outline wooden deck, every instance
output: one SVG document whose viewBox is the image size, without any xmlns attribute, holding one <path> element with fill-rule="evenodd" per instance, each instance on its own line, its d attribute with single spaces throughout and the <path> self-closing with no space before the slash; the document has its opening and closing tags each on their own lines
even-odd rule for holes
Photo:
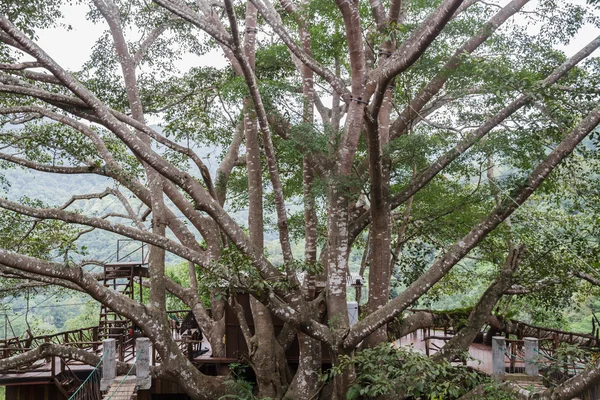
<svg viewBox="0 0 600 400">
<path fill-rule="evenodd" d="M 469 348 L 469 354 L 471 359 L 467 361 L 467 366 L 471 367 L 479 371 L 488 375 L 492 375 L 492 348 L 483 344 L 473 343 Z M 393 342 L 395 346 L 410 347 L 427 355 L 427 342 L 426 338 L 431 336 L 440 337 L 444 336 L 443 330 L 432 330 L 425 334 L 422 329 Z M 437 348 L 441 348 L 445 344 L 445 340 L 439 339 L 429 339 L 429 350 L 430 354 L 435 353 Z M 516 367 L 524 367 L 522 362 L 516 360 Z M 507 367 L 510 366 L 510 360 L 505 360 Z"/>
<path fill-rule="evenodd" d="M 61 372 L 68 368 L 78 376 L 85 376 L 93 368 L 77 361 L 69 360 L 62 360 L 56 356 L 46 360 L 40 360 L 25 367 L 0 374 L 0 385 L 10 382 L 34 380 L 39 381 L 48 381 Z M 44 342 L 58 343 L 85 349 L 96 354 L 101 355 L 103 351 L 102 342 L 84 340 L 88 337 L 92 339 L 96 328 L 92 327 L 76 331 L 65 332 L 33 338 L 30 342 L 31 349 Z M 208 341 L 204 337 L 202 341 L 178 338 L 181 349 L 195 365 L 218 364 L 226 364 L 238 361 L 236 357 L 213 358 Z M 394 342 L 395 346 L 409 346 L 423 353 L 433 353 L 444 346 L 446 340 L 442 339 L 445 335 L 443 330 L 430 330 L 425 334 L 422 329 Z M 483 373 L 491 375 L 492 371 L 492 347 L 479 343 L 473 343 L 469 349 L 471 359 L 467 361 L 467 365 Z M 25 347 L 14 347 L 15 343 L 10 342 L 11 347 L 0 347 L 0 358 L 9 357 L 30 349 Z M 135 355 L 135 351 L 129 343 L 125 345 L 123 362 L 131 362 Z M 507 367 L 520 368 L 524 367 L 523 363 L 517 359 L 512 361 L 507 357 L 505 361 Z M 160 357 L 153 351 L 152 365 L 160 365 Z M 196 355 L 200 349 L 209 349 L 205 354 Z M 0 346 L 8 344 L 12 339 L 0 342 Z"/>
<path fill-rule="evenodd" d="M 74 360 L 64 360 L 59 357 L 51 357 L 47 359 L 42 359 L 20 368 L 0 373 L 0 385 L 23 383 L 48 383 L 53 382 L 54 378 L 68 370 L 82 380 L 95 368 Z M 227 364 L 238 361 L 238 359 L 228 358 L 213 358 L 209 343 L 204 339 L 200 341 L 191 341 L 184 339 L 176 339 L 186 355 L 190 349 L 195 352 L 199 349 L 208 349 L 208 352 L 198 356 L 190 357 L 190 361 L 197 365 L 214 364 Z M 79 337 L 77 331 L 69 331 L 68 336 L 63 333 L 45 336 L 41 339 L 35 338 L 35 343 L 52 342 L 56 344 L 55 337 L 60 337 L 68 341 L 60 344 L 82 348 L 100 356 L 103 352 L 102 342 L 80 342 L 67 340 L 74 333 Z M 0 348 L 0 358 L 9 357 L 31 349 L 23 347 L 10 347 L 8 348 Z M 135 351 L 129 343 L 124 351 L 124 362 L 132 362 L 135 357 Z M 152 365 L 160 365 L 160 357 L 153 351 Z M 88 331 L 92 328 L 86 328 L 81 331 Z M 47 340 L 49 336 L 53 340 Z"/>
</svg>

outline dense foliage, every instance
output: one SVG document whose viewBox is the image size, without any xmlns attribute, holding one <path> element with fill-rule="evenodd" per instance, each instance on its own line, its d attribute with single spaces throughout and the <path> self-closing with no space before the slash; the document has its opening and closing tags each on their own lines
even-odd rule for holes
<svg viewBox="0 0 600 400">
<path fill-rule="evenodd" d="M 409 398 L 433 400 L 446 399 L 458 399 L 486 380 L 478 373 L 461 366 L 456 366 L 446 361 L 442 362 L 435 362 L 421 353 L 409 348 L 396 348 L 387 344 L 382 344 L 372 348 L 363 350 L 350 357 L 342 357 L 340 364 L 329 373 L 333 375 L 341 372 L 346 368 L 352 368 L 356 370 L 356 377 L 349 389 L 347 399 L 352 400 L 364 398 L 376 398 L 380 396 L 405 396 Z"/>
</svg>

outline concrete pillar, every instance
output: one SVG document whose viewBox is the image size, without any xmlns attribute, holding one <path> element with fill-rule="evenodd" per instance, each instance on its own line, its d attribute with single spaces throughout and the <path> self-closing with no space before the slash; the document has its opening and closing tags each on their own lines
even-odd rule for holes
<svg viewBox="0 0 600 400">
<path fill-rule="evenodd" d="M 116 375 L 116 343 L 115 339 L 104 339 L 103 342 L 103 350 L 102 373 L 102 378 L 100 384 L 100 391 L 107 391 L 112 383 Z"/>
<path fill-rule="evenodd" d="M 503 380 L 505 373 L 505 368 L 504 359 L 506 350 L 505 339 L 503 336 L 493 336 L 492 339 L 492 377 L 499 380 Z"/>
<path fill-rule="evenodd" d="M 136 347 L 137 351 L 136 360 L 136 370 L 137 384 L 140 390 L 145 390 L 150 389 L 151 385 L 150 366 L 150 340 L 144 337 L 136 338 Z"/>
<path fill-rule="evenodd" d="M 538 365 L 537 362 L 539 358 L 538 347 L 539 349 L 539 342 L 537 338 L 529 337 L 525 337 L 524 340 L 525 364 L 525 374 L 532 376 L 537 376 L 539 373 Z"/>
<path fill-rule="evenodd" d="M 358 310 L 358 303 L 354 301 L 348 301 L 347 303 L 347 307 L 349 319 L 349 323 L 351 327 L 352 326 L 357 323 L 359 319 Z"/>
</svg>

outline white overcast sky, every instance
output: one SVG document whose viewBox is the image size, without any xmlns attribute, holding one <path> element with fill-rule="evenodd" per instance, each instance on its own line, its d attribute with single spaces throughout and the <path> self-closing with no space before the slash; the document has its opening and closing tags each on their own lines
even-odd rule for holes
<svg viewBox="0 0 600 400">
<path fill-rule="evenodd" d="M 74 71 L 79 69 L 88 60 L 93 46 L 102 33 L 109 28 L 105 23 L 94 24 L 86 20 L 86 14 L 89 9 L 89 4 L 75 4 L 63 7 L 64 22 L 70 25 L 73 29 L 69 31 L 63 28 L 56 28 L 45 30 L 40 34 L 37 43 L 64 68 Z M 201 57 L 188 54 L 177 66 L 184 71 L 196 65 L 222 67 L 226 61 L 220 51 L 215 51 Z M 127 36 L 127 40 L 139 40 L 142 34 Z"/>
<path fill-rule="evenodd" d="M 71 25 L 74 30 L 68 31 L 61 28 L 51 29 L 41 32 L 38 42 L 60 65 L 70 70 L 78 70 L 87 59 L 96 40 L 107 27 L 105 24 L 93 24 L 86 20 L 85 15 L 89 8 L 88 4 L 78 4 L 64 7 L 65 22 Z M 558 47 L 571 56 L 596 36 L 600 35 L 600 29 L 593 26 L 588 25 L 581 29 L 568 45 Z M 178 64 L 182 72 L 195 65 L 220 67 L 225 63 L 225 59 L 220 52 L 216 51 L 202 57 L 188 56 Z M 529 10 L 535 8 L 537 1 L 532 1 L 525 9 Z M 585 0 L 568 0 L 572 3 L 585 5 Z M 517 20 L 525 23 L 525 19 L 517 16 Z M 500 4 L 505 4 L 509 0 L 502 0 Z M 139 36 L 131 39 L 139 39 Z M 532 25 L 531 29 L 536 30 Z"/>
</svg>

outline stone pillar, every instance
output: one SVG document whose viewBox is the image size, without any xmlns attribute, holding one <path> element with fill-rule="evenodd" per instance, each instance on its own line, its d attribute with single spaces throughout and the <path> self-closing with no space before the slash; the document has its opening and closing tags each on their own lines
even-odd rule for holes
<svg viewBox="0 0 600 400">
<path fill-rule="evenodd" d="M 505 367 L 504 360 L 506 348 L 505 343 L 505 338 L 502 336 L 493 336 L 492 339 L 492 378 L 499 380 L 503 380 L 505 373 Z"/>
<path fill-rule="evenodd" d="M 348 301 L 347 303 L 347 307 L 349 319 L 349 323 L 351 327 L 352 326 L 357 323 L 359 319 L 358 308 L 358 303 L 354 301 Z"/>
<path fill-rule="evenodd" d="M 539 346 L 538 344 L 539 342 L 537 338 L 529 337 L 525 337 L 524 340 L 525 364 L 525 371 L 526 375 L 533 376 L 537 376 L 539 373 L 538 365 L 537 362 L 539 358 L 538 350 Z"/>
<path fill-rule="evenodd" d="M 137 359 L 136 364 L 136 370 L 137 384 L 140 390 L 145 390 L 150 389 L 151 385 L 150 366 L 150 340 L 144 337 L 136 338 Z"/>
<path fill-rule="evenodd" d="M 104 339 L 103 342 L 103 350 L 102 373 L 102 378 L 100 384 L 100 391 L 107 391 L 112 383 L 116 375 L 116 344 L 115 339 Z"/>
</svg>

